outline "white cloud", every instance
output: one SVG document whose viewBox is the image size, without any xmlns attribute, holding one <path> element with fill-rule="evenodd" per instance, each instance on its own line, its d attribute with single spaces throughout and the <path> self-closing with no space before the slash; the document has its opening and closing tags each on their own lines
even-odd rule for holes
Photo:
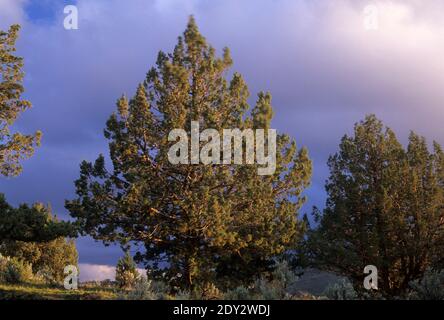
<svg viewBox="0 0 444 320">
<path fill-rule="evenodd" d="M 115 278 L 115 266 L 105 265 L 94 264 L 80 263 L 79 265 L 80 281 L 84 282 L 87 281 L 102 281 L 107 279 L 114 280 Z M 145 270 L 139 268 L 138 271 L 141 275 L 145 275 Z"/>
<path fill-rule="evenodd" d="M 100 265 L 81 263 L 79 265 L 80 281 L 101 281 L 107 279 L 113 280 L 115 277 L 115 267 L 110 266 L 106 265 Z"/>
<path fill-rule="evenodd" d="M 0 29 L 4 29 L 8 28 L 12 24 L 23 24 L 25 15 L 23 9 L 24 5 L 28 0 L 0 0 Z"/>
</svg>

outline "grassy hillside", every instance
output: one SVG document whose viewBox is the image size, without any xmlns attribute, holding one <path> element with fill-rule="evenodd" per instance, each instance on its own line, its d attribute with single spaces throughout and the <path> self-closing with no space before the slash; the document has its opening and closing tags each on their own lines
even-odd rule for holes
<svg viewBox="0 0 444 320">
<path fill-rule="evenodd" d="M 163 293 L 153 293 L 151 291 L 158 291 L 155 286 L 135 288 L 137 294 L 125 293 L 117 287 L 116 283 L 108 281 L 102 282 L 93 282 L 79 283 L 79 290 L 67 290 L 62 287 L 51 286 L 47 284 L 32 282 L 20 284 L 4 284 L 0 283 L 0 300 L 4 299 L 43 300 L 101 300 L 124 299 L 201 299 L 200 297 L 191 295 L 176 297 Z M 304 275 L 288 286 L 288 292 L 297 299 L 303 299 L 320 297 L 328 286 L 338 281 L 340 278 L 332 274 L 312 269 L 304 271 Z M 222 296 L 217 297 L 222 299 Z"/>
<path fill-rule="evenodd" d="M 86 285 L 81 285 L 79 290 L 67 290 L 63 288 L 50 286 L 41 284 L 34 284 L 30 283 L 28 284 L 14 285 L 0 284 L 0 299 L 14 299 L 37 300 L 101 300 L 114 299 L 118 296 L 112 288 L 106 288 L 98 286 Z"/>
</svg>

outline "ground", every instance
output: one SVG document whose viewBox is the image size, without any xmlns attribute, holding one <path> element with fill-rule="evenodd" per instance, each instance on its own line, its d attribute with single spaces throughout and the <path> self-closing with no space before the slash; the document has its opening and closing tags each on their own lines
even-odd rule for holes
<svg viewBox="0 0 444 320">
<path fill-rule="evenodd" d="M 98 300 L 115 299 L 117 295 L 112 289 L 89 285 L 80 285 L 79 290 L 67 290 L 63 288 L 50 286 L 41 284 L 32 284 L 14 285 L 0 284 L 0 300 L 5 299 L 45 300 Z"/>
<path fill-rule="evenodd" d="M 119 293 L 116 287 L 110 281 L 101 283 L 91 282 L 79 284 L 79 290 L 67 290 L 62 287 L 57 287 L 39 283 L 30 283 L 17 285 L 5 284 L 0 284 L 0 300 L 8 299 L 19 300 L 110 300 L 119 298 Z M 313 269 L 306 269 L 302 277 L 293 284 L 290 290 L 292 293 L 302 297 L 305 295 L 312 296 L 322 296 L 326 288 L 330 285 L 336 282 L 341 278 L 333 274 Z"/>
</svg>

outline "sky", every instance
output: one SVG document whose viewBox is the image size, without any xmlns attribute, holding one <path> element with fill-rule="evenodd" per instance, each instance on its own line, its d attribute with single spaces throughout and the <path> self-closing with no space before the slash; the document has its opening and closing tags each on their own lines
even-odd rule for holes
<svg viewBox="0 0 444 320">
<path fill-rule="evenodd" d="M 159 50 L 170 52 L 186 25 L 189 15 L 193 14 L 203 35 L 220 52 L 224 46 L 230 47 L 234 62 L 233 70 L 240 72 L 248 83 L 253 102 L 258 91 L 265 90 L 272 94 L 275 113 L 273 127 L 292 136 L 299 146 L 306 146 L 314 163 L 313 181 L 306 193 L 309 200 L 303 211 L 309 213 L 312 205 L 323 206 L 325 201 L 324 182 L 328 178 L 327 157 L 336 151 L 341 137 L 352 132 L 354 124 L 372 112 L 395 131 L 401 142 L 406 142 L 410 129 L 444 145 L 443 107 L 444 95 L 444 20 L 442 16 L 444 2 L 440 0 L 328 0 L 127 0 L 0 0 L 0 29 L 6 29 L 12 23 L 22 24 L 17 53 L 25 59 L 25 97 L 32 102 L 33 108 L 22 115 L 14 127 L 21 132 L 30 133 L 40 129 L 44 134 L 42 144 L 33 158 L 24 162 L 24 172 L 17 178 L 0 180 L 0 190 L 12 204 L 39 202 L 50 203 L 55 213 L 64 220 L 70 217 L 64 207 L 64 200 L 75 198 L 73 181 L 79 177 L 79 165 L 82 160 L 94 161 L 99 153 L 108 154 L 107 141 L 102 135 L 106 120 L 114 110 L 116 99 L 124 93 L 131 96 L 155 60 Z M 77 242 L 83 279 L 98 279 L 112 277 L 113 267 L 123 252 L 116 246 L 106 247 L 88 238 L 79 238 Z M 63 25 L 65 5 L 76 5 L 79 12 L 79 29 L 67 31 Z M 368 8 L 376 12 L 377 27 L 368 29 Z"/>
</svg>

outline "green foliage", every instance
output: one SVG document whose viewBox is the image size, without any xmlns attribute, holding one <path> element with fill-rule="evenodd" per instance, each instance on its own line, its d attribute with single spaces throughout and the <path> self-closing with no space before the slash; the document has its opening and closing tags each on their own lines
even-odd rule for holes
<svg viewBox="0 0 444 320">
<path fill-rule="evenodd" d="M 136 264 L 131 256 L 128 251 L 127 251 L 123 257 L 118 261 L 116 268 L 116 273 L 115 278 L 118 285 L 121 288 L 129 290 L 135 285 L 140 277 L 139 273 L 138 273 Z"/>
<path fill-rule="evenodd" d="M 309 184 L 311 173 L 311 163 L 306 149 L 297 150 L 295 142 L 286 135 L 277 135 L 277 162 L 275 174 L 268 176 L 257 175 L 258 165 L 203 165 L 171 164 L 166 154 L 174 142 L 168 141 L 168 134 L 173 129 L 182 128 L 190 135 L 190 121 L 199 121 L 201 130 L 212 128 L 221 133 L 223 129 L 268 129 L 273 114 L 270 94 L 260 93 L 254 108 L 249 112 L 247 85 L 237 72 L 229 81 L 226 76 L 232 64 L 229 50 L 225 49 L 221 58 L 216 57 L 215 51 L 198 31 L 195 21 L 191 18 L 185 31 L 171 54 L 159 53 L 156 66 L 149 71 L 144 82 L 138 86 L 135 96 L 129 100 L 124 96 L 117 101 L 117 111 L 108 120 L 105 132 L 109 145 L 112 169 L 106 168 L 104 156 L 100 156 L 94 163 L 85 162 L 81 164 L 80 178 L 75 182 L 77 199 L 66 202 L 66 207 L 82 227 L 84 233 L 104 242 L 139 243 L 146 247 L 135 255 L 136 262 L 144 262 L 156 279 L 164 275 L 171 286 L 188 289 L 207 283 L 215 283 L 222 287 L 233 287 L 243 283 L 249 283 L 259 275 L 272 269 L 273 258 L 295 247 L 302 234 L 301 225 L 297 219 L 298 212 L 305 200 L 302 193 Z"/>
<path fill-rule="evenodd" d="M 22 71 L 23 65 L 23 59 L 14 55 L 15 50 L 15 45 L 20 27 L 18 25 L 14 25 L 6 32 L 0 30 L 0 175 L 9 176 L 14 176 L 19 174 L 22 170 L 20 160 L 28 158 L 34 153 L 34 148 L 40 144 L 41 132 L 37 132 L 33 135 L 23 135 L 19 133 L 10 133 L 10 127 L 16 120 L 20 113 L 31 107 L 31 103 L 20 98 L 24 91 L 22 84 L 24 75 Z"/>
<path fill-rule="evenodd" d="M 174 300 L 191 300 L 191 296 L 189 291 L 185 290 L 179 290 L 174 296 Z"/>
<path fill-rule="evenodd" d="M 291 287 L 298 279 L 298 278 L 290 268 L 286 261 L 281 261 L 283 262 L 279 262 L 269 278 L 263 276 L 257 280 L 254 286 L 254 289 L 257 293 L 257 299 L 271 300 L 275 300 L 290 299 L 291 295 L 290 291 Z"/>
<path fill-rule="evenodd" d="M 427 270 L 422 278 L 411 282 L 410 285 L 413 290 L 410 296 L 411 299 L 428 300 L 444 300 L 444 270 L 438 271 L 429 270 Z"/>
<path fill-rule="evenodd" d="M 328 197 L 324 212 L 314 211 L 315 220 L 318 225 L 316 229 L 309 231 L 309 239 L 306 246 L 308 256 L 314 265 L 321 269 L 334 272 L 350 279 L 358 292 L 363 290 L 364 269 L 365 265 L 375 265 L 378 269 L 378 292 L 387 297 L 394 297 L 404 294 L 408 289 L 409 282 L 420 277 L 428 267 L 442 265 L 444 248 L 444 212 L 441 207 L 444 202 L 444 154 L 438 144 L 434 143 L 433 152 L 429 152 L 425 139 L 413 133 L 410 134 L 407 149 L 403 148 L 389 128 L 384 128 L 382 123 L 374 116 L 367 116 L 365 120 L 355 125 L 354 136 L 343 136 L 339 148 L 339 152 L 329 158 L 330 176 L 326 186 Z"/>
<path fill-rule="evenodd" d="M 10 300 L 107 300 L 116 299 L 117 295 L 114 291 L 114 289 L 110 289 L 102 286 L 93 286 L 81 284 L 78 290 L 67 290 L 62 287 L 56 287 L 51 285 L 43 284 L 39 282 L 29 282 L 31 283 L 15 284 L 16 285 L 8 284 L 4 284 L 0 283 L 0 301 L 5 299 Z"/>
<path fill-rule="evenodd" d="M 195 300 L 213 300 L 220 299 L 223 295 L 223 293 L 217 287 L 214 283 L 207 282 L 198 285 L 192 290 L 189 296 L 190 299 Z"/>
<path fill-rule="evenodd" d="M 4 196 L 0 193 L 0 253 L 10 257 L 14 257 L 31 265 L 35 274 L 46 281 L 61 283 L 64 277 L 63 270 L 66 265 L 77 265 L 78 256 L 74 241 L 72 240 L 64 240 L 66 236 L 71 237 L 76 235 L 76 229 L 71 223 L 60 221 L 52 214 L 50 207 L 46 207 L 41 204 L 36 204 L 31 207 L 25 204 L 15 208 L 11 207 L 6 201 Z"/>
<path fill-rule="evenodd" d="M 267 277 L 263 275 L 254 282 L 250 287 L 246 288 L 244 286 L 240 286 L 225 293 L 224 298 L 228 300 L 237 300 L 241 299 L 250 300 L 280 300 L 296 298 L 292 291 L 292 287 L 298 278 L 291 269 L 286 261 L 277 262 L 277 265 L 272 273 Z"/>
<path fill-rule="evenodd" d="M 50 209 L 41 204 L 34 204 L 31 208 L 27 204 L 23 204 L 16 208 L 11 207 L 7 202 L 3 194 L 0 194 L 0 243 L 4 241 L 44 242 L 53 240 L 60 237 L 75 237 L 77 233 L 75 226 L 69 222 L 59 221 L 52 214 Z"/>
<path fill-rule="evenodd" d="M 173 298 L 168 294 L 168 287 L 164 283 L 157 281 L 150 280 L 145 277 L 139 277 L 135 282 L 131 290 L 123 293 L 119 296 L 119 299 L 126 300 L 164 300 Z"/>
<path fill-rule="evenodd" d="M 349 281 L 345 279 L 342 279 L 342 280 L 327 287 L 324 293 L 324 295 L 328 298 L 332 300 L 355 300 L 358 298 L 358 294 L 356 292 L 353 287 L 353 284 Z"/>
<path fill-rule="evenodd" d="M 33 271 L 36 277 L 48 283 L 57 284 L 61 285 L 65 276 L 64 273 L 64 268 L 68 265 L 77 265 L 78 261 L 78 254 L 74 240 L 68 240 L 64 238 L 58 238 L 48 242 L 33 242 L 11 241 L 4 242 L 0 247 L 0 251 L 2 254 L 22 260 L 32 265 Z"/>
<path fill-rule="evenodd" d="M 251 300 L 253 299 L 252 295 L 251 290 L 243 286 L 238 286 L 237 288 L 231 289 L 226 292 L 225 291 L 224 298 L 226 300 Z"/>
<path fill-rule="evenodd" d="M 165 299 L 188 300 L 212 300 L 216 299 L 235 300 L 251 300 L 255 299 L 266 300 L 289 299 L 295 298 L 291 291 L 292 285 L 298 280 L 285 261 L 277 264 L 275 270 L 267 277 L 263 276 L 259 278 L 251 285 L 248 288 L 241 286 L 222 292 L 214 283 L 203 283 L 189 291 L 181 290 L 174 294 L 171 294 L 168 287 L 165 282 L 148 280 L 143 277 L 137 280 L 134 286 L 131 290 L 122 293 L 120 299 L 139 300 L 152 300 Z"/>
<path fill-rule="evenodd" d="M 14 257 L 15 258 L 6 257 L 0 254 L 0 283 L 17 284 L 23 283 L 32 280 L 33 278 L 32 266 L 28 263 L 18 259 Z"/>
</svg>

